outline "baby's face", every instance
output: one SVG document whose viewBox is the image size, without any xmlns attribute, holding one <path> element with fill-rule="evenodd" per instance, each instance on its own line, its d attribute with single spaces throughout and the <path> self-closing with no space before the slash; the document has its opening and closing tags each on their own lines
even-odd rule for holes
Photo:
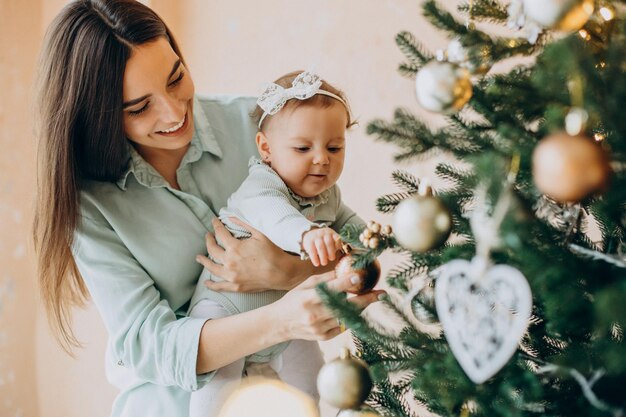
<svg viewBox="0 0 626 417">
<path fill-rule="evenodd" d="M 266 133 L 267 141 L 269 145 L 269 161 L 272 167 L 279 175 L 291 190 L 302 197 L 313 197 L 328 189 L 336 183 L 343 169 L 345 154 L 345 135 L 348 116 L 345 107 L 339 101 L 325 108 L 308 105 L 302 105 L 292 110 L 287 108 L 274 116 Z"/>
</svg>

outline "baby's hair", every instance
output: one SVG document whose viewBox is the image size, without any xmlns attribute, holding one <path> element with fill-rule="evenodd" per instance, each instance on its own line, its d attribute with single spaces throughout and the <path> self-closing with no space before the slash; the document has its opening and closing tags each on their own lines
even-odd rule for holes
<svg viewBox="0 0 626 417">
<path fill-rule="evenodd" d="M 330 107 L 334 103 L 339 101 L 329 96 L 320 94 L 317 94 L 305 100 L 293 99 L 288 100 L 284 107 L 280 110 L 278 114 L 288 108 L 293 110 L 302 105 L 309 105 L 324 108 Z M 288 88 L 292 87 L 294 79 L 305 71 L 299 70 L 284 75 L 273 82 L 284 88 Z M 322 79 L 321 89 L 329 92 L 338 96 L 349 106 L 347 99 L 344 93 Z M 260 106 L 256 105 L 253 111 L 250 115 L 257 126 L 265 111 Z M 346 111 L 348 119 L 346 128 L 350 128 L 357 123 L 351 119 L 350 111 L 346 107 Z M 258 129 L 259 131 L 263 131 L 268 122 L 272 116 L 268 115 Z"/>
</svg>

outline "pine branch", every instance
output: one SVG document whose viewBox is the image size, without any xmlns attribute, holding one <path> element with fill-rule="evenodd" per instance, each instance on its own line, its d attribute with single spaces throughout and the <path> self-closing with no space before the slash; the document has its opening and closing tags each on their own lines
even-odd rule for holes
<svg viewBox="0 0 626 417">
<path fill-rule="evenodd" d="M 465 170 L 457 168 L 457 167 L 446 163 L 442 163 L 437 165 L 435 171 L 438 177 L 440 177 L 450 182 L 453 186 L 453 190 L 461 188 L 470 173 Z"/>
<path fill-rule="evenodd" d="M 388 213 L 393 212 L 399 203 L 407 198 L 408 198 L 412 195 L 409 193 L 394 193 L 392 194 L 388 194 L 378 198 L 376 202 L 377 210 L 384 213 Z"/>
<path fill-rule="evenodd" d="M 422 122 L 418 120 L 405 109 L 397 109 L 394 115 L 394 121 L 391 123 L 380 120 L 374 120 L 367 126 L 367 133 L 376 136 L 378 140 L 395 144 L 403 151 L 393 156 L 397 161 L 419 157 L 429 151 L 442 150 L 448 150 L 460 157 L 476 151 L 476 144 L 470 140 L 463 137 L 454 136 L 454 132 L 443 129 L 432 131 Z"/>
<path fill-rule="evenodd" d="M 414 349 L 398 343 L 394 337 L 380 333 L 382 328 L 378 329 L 371 327 L 361 315 L 361 311 L 355 304 L 350 302 L 345 299 L 345 294 L 332 291 L 323 283 L 317 286 L 317 291 L 324 304 L 333 312 L 336 317 L 340 317 L 346 326 L 355 332 L 362 339 L 368 343 L 374 345 L 387 354 L 386 360 L 409 360 L 415 353 Z"/>
<path fill-rule="evenodd" d="M 452 35 L 463 36 L 469 31 L 464 24 L 460 23 L 448 12 L 442 8 L 433 0 L 428 0 L 423 5 L 423 13 L 433 26 L 445 31 Z"/>
<path fill-rule="evenodd" d="M 416 276 L 425 273 L 427 268 L 423 265 L 419 265 L 413 262 L 405 261 L 405 263 L 396 266 L 389 271 L 386 278 L 387 282 L 391 287 L 399 289 L 406 292 L 408 289 L 407 282 Z"/>
<path fill-rule="evenodd" d="M 408 65 L 417 66 L 418 69 L 434 57 L 427 51 L 421 43 L 419 43 L 411 33 L 407 31 L 402 31 L 395 36 L 396 43 L 401 51 L 406 57 L 408 60 Z"/>
<path fill-rule="evenodd" d="M 467 3 L 462 3 L 458 8 L 458 10 L 469 15 L 472 18 L 478 21 L 484 21 L 496 24 L 506 24 L 508 20 L 508 12 L 506 7 L 494 0 L 473 0 L 471 6 Z"/>
<path fill-rule="evenodd" d="M 414 79 L 421 67 L 421 66 L 415 64 L 403 63 L 399 65 L 398 70 L 401 75 L 406 77 Z"/>
<path fill-rule="evenodd" d="M 405 192 L 412 194 L 417 192 L 419 188 L 420 181 L 413 175 L 405 171 L 397 170 L 392 171 L 392 178 L 393 182 L 401 188 L 403 188 Z"/>
</svg>

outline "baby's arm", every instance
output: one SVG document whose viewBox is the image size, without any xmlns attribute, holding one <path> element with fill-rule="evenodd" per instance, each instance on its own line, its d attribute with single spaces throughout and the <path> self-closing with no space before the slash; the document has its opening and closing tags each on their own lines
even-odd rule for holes
<svg viewBox="0 0 626 417">
<path fill-rule="evenodd" d="M 334 230 L 328 227 L 324 227 L 311 230 L 305 233 L 302 239 L 302 248 L 309 256 L 313 265 L 317 267 L 321 265 L 326 266 L 329 261 L 334 261 L 336 258 L 336 254 L 341 248 L 341 239 L 339 234 Z"/>
<path fill-rule="evenodd" d="M 336 218 L 331 227 L 311 230 L 305 233 L 302 242 L 303 249 L 307 252 L 314 266 L 325 265 L 330 261 L 335 260 L 335 255 L 337 251 L 341 249 L 342 244 L 339 232 L 344 225 L 351 224 L 364 225 L 365 223 L 356 213 L 342 202 L 341 197 L 341 193 L 338 186 L 334 186 L 331 191 L 333 200 L 336 202 L 335 210 Z"/>
<path fill-rule="evenodd" d="M 260 165 L 251 166 L 250 174 L 244 181 L 238 190 L 229 198 L 227 208 L 220 210 L 220 219 L 227 224 L 229 217 L 236 217 L 253 227 L 263 234 L 276 245 L 287 252 L 302 254 L 301 241 L 305 233 L 321 226 L 309 220 L 295 207 L 290 202 L 290 194 L 287 187 L 277 174 L 268 167 Z"/>
</svg>

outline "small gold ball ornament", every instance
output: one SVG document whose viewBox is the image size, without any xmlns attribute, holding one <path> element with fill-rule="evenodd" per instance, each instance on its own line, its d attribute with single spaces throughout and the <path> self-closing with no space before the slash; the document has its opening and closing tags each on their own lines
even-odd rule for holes
<svg viewBox="0 0 626 417">
<path fill-rule="evenodd" d="M 365 248 L 374 249 L 378 248 L 379 244 L 385 241 L 390 237 L 391 229 L 389 226 L 382 227 L 380 224 L 374 221 L 369 221 L 366 227 L 359 236 L 359 239 Z"/>
<path fill-rule="evenodd" d="M 315 417 L 319 416 L 316 402 L 310 396 L 282 381 L 263 377 L 254 376 L 241 380 L 241 385 L 226 387 L 225 391 L 226 397 L 225 402 L 218 413 L 218 417 L 233 417 L 250 416 L 251 404 L 255 407 L 254 417 L 277 417 L 282 416 Z"/>
<path fill-rule="evenodd" d="M 547 196 L 560 203 L 577 202 L 590 195 L 603 190 L 608 182 L 611 170 L 608 156 L 599 144 L 594 142 L 592 138 L 582 135 L 571 136 L 564 132 L 557 132 L 541 140 L 534 151 L 532 161 L 533 179 L 538 189 Z"/>
<path fill-rule="evenodd" d="M 337 278 L 349 277 L 356 275 L 360 277 L 360 282 L 359 287 L 348 291 L 348 292 L 356 294 L 363 294 L 373 289 L 379 281 L 381 273 L 381 269 L 379 261 L 375 260 L 364 268 L 358 269 L 354 269 L 352 266 L 354 259 L 348 252 L 339 261 L 335 267 L 335 273 Z"/>
<path fill-rule="evenodd" d="M 320 396 L 324 401 L 333 406 L 342 409 L 355 409 L 361 406 L 370 393 L 372 386 L 372 380 L 367 367 L 364 362 L 351 356 L 348 348 L 343 348 L 340 357 L 324 365 L 319 372 L 317 380 L 317 385 Z"/>
<path fill-rule="evenodd" d="M 524 15 L 544 27 L 564 31 L 574 31 L 580 29 L 588 21 L 594 10 L 594 0 L 523 0 Z"/>
<path fill-rule="evenodd" d="M 427 110 L 440 113 L 449 114 L 461 110 L 470 99 L 472 95 L 472 85 L 470 79 L 470 74 L 468 70 L 450 62 L 442 62 L 433 60 L 420 69 L 416 77 L 415 84 L 417 98 L 421 106 Z"/>
<path fill-rule="evenodd" d="M 426 252 L 439 246 L 445 242 L 450 234 L 452 225 L 452 218 L 448 209 L 440 199 L 433 196 L 430 187 L 421 187 L 420 192 L 415 196 L 410 197 L 399 203 L 395 211 L 393 228 L 395 238 L 400 245 L 409 250 L 417 252 Z"/>
<path fill-rule="evenodd" d="M 375 249 L 378 247 L 379 243 L 379 239 L 376 237 L 371 237 L 368 241 L 368 247 L 371 249 Z"/>
</svg>

